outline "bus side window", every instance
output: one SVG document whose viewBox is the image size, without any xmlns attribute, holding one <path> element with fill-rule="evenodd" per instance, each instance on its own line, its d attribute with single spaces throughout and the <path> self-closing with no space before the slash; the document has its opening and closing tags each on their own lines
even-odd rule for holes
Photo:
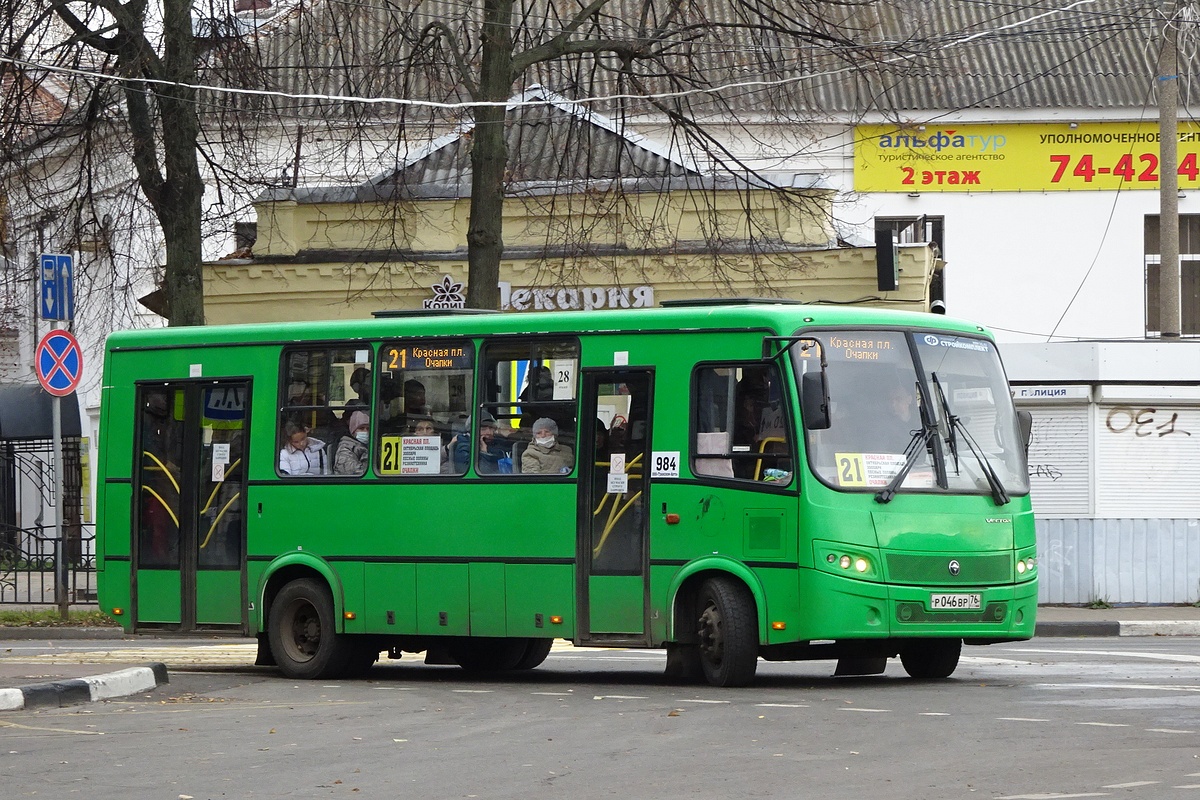
<svg viewBox="0 0 1200 800">
<path fill-rule="evenodd" d="M 693 415 L 696 433 L 694 471 L 699 475 L 785 483 L 791 479 L 790 436 L 779 372 L 775 366 L 755 362 L 747 365 L 703 366 L 696 371 Z"/>
<path fill-rule="evenodd" d="M 332 461 L 340 440 L 354 435 L 348 427 L 351 414 L 356 411 L 369 414 L 369 401 L 372 378 L 370 350 L 365 347 L 327 347 L 289 349 L 283 353 L 280 381 L 278 473 L 283 477 L 333 475 Z"/>
<path fill-rule="evenodd" d="M 474 467 L 479 474 L 573 474 L 576 466 L 579 345 L 575 339 L 490 342 L 484 351 L 484 395 L 481 399 L 480 412 L 494 418 L 496 425 L 493 443 L 477 452 Z M 540 424 L 543 443 L 552 438 L 552 443 L 539 445 L 534 439 L 534 430 Z"/>
</svg>

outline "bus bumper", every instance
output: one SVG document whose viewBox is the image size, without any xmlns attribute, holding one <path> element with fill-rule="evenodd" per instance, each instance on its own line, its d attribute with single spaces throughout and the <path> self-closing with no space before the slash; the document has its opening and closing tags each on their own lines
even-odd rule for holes
<svg viewBox="0 0 1200 800">
<path fill-rule="evenodd" d="M 934 637 L 962 638 L 970 643 L 1032 639 L 1035 629 L 1038 589 L 1036 580 L 985 588 L 891 587 L 810 570 L 806 576 L 812 580 L 811 592 L 801 591 L 801 628 L 803 639 L 911 638 Z M 935 610 L 932 606 L 933 595 L 979 595 L 979 609 Z M 805 607 L 814 609 L 813 614 L 804 614 Z"/>
</svg>

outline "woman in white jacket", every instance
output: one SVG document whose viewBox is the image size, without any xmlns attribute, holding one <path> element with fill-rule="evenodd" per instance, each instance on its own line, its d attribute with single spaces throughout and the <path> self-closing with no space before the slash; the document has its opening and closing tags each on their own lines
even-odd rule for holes
<svg viewBox="0 0 1200 800">
<path fill-rule="evenodd" d="M 279 470 L 281 474 L 294 477 L 299 476 L 317 476 L 330 474 L 330 467 L 325 449 L 325 443 L 317 439 L 309 437 L 306 429 L 289 421 L 285 426 L 287 441 L 279 454 Z"/>
</svg>

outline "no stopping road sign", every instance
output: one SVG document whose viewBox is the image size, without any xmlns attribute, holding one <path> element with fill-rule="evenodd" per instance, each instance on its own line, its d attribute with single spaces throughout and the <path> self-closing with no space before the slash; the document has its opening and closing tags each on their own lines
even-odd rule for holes
<svg viewBox="0 0 1200 800">
<path fill-rule="evenodd" d="M 38 345 L 35 358 L 36 369 L 39 382 L 46 391 L 55 396 L 61 397 L 72 393 L 77 387 L 81 376 L 83 359 L 79 344 L 73 335 L 64 330 L 52 330 L 42 337 Z"/>
</svg>

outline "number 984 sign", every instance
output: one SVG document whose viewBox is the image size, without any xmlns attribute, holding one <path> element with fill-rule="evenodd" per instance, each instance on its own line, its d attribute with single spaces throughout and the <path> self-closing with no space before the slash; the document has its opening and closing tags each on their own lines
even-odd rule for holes
<svg viewBox="0 0 1200 800">
<path fill-rule="evenodd" d="M 651 460 L 651 478 L 679 478 L 679 471 L 680 451 L 654 451 Z"/>
</svg>

